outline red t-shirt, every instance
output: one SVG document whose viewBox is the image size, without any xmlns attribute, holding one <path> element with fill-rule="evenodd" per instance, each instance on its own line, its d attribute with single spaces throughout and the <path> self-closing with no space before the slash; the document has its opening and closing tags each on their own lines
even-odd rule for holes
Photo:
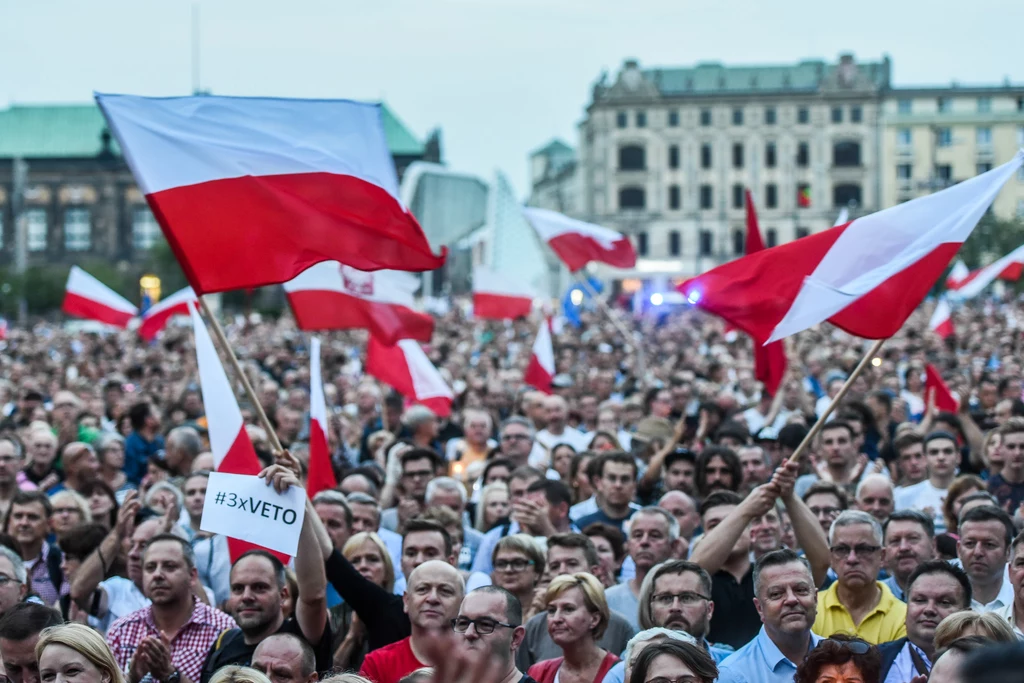
<svg viewBox="0 0 1024 683">
<path fill-rule="evenodd" d="M 553 683 L 556 675 L 564 660 L 563 656 L 555 659 L 544 660 L 536 663 L 531 666 L 528 671 L 528 675 L 537 681 L 537 683 Z M 608 672 L 619 660 L 617 656 L 609 652 L 604 656 L 593 683 L 601 683 Z"/>
<path fill-rule="evenodd" d="M 416 670 L 427 666 L 416 658 L 411 647 L 411 636 L 384 647 L 370 652 L 364 659 L 359 673 L 375 683 L 396 683 L 403 677 Z"/>
</svg>

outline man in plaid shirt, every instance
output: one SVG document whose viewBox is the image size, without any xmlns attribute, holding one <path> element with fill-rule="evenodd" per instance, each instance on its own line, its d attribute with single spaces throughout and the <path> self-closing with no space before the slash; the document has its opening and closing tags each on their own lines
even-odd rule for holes
<svg viewBox="0 0 1024 683">
<path fill-rule="evenodd" d="M 160 683 L 198 683 L 208 653 L 220 634 L 237 626 L 234 620 L 226 614 L 195 599 L 191 587 L 196 575 L 194 556 L 189 543 L 172 534 L 160 534 L 149 540 L 143 559 L 143 592 L 152 601 L 151 605 L 119 619 L 108 629 L 107 640 L 119 666 L 126 672 L 129 683 L 136 683 L 156 681 Z"/>
</svg>

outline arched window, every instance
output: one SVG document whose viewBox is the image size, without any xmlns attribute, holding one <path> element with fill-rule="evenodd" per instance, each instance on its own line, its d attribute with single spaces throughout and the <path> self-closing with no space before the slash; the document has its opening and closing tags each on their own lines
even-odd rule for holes
<svg viewBox="0 0 1024 683">
<path fill-rule="evenodd" d="M 645 159 L 645 150 L 642 146 L 636 145 L 628 145 L 619 148 L 619 170 L 643 170 L 646 168 Z"/>
<path fill-rule="evenodd" d="M 624 187 L 619 190 L 619 209 L 641 209 L 645 208 L 645 192 L 643 188 L 637 187 Z"/>
<path fill-rule="evenodd" d="M 841 141 L 834 144 L 833 149 L 833 165 L 837 167 L 859 167 L 861 164 L 861 154 L 860 143 L 855 141 Z"/>
<path fill-rule="evenodd" d="M 837 185 L 833 188 L 833 201 L 834 207 L 839 208 L 853 206 L 855 207 L 860 205 L 862 200 L 861 189 L 860 185 L 856 184 L 843 184 Z"/>
</svg>

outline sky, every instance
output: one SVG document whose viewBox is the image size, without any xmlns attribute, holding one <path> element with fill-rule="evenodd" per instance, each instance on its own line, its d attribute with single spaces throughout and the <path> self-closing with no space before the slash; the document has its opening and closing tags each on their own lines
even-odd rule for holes
<svg viewBox="0 0 1024 683">
<path fill-rule="evenodd" d="M 1024 82 L 1020 29 L 1024 22 L 1024 3 L 1019 0 L 861 0 L 854 2 L 787 0 L 630 0 L 322 0 L 0 0 L 0 108 L 13 103 L 87 102 L 93 91 L 169 96 L 193 91 L 192 12 L 199 7 L 200 86 L 216 94 L 383 99 L 421 140 L 432 128 L 442 128 L 444 158 L 452 168 L 491 177 L 498 168 L 507 174 L 520 197 L 528 195 L 528 153 L 558 136 L 574 146 L 593 82 L 606 70 L 613 76 L 626 58 L 637 58 L 643 66 L 684 66 L 707 60 L 736 65 L 792 63 L 809 57 L 835 61 L 840 53 L 851 52 L 862 61 L 891 57 L 895 85 L 965 83 Z"/>
</svg>

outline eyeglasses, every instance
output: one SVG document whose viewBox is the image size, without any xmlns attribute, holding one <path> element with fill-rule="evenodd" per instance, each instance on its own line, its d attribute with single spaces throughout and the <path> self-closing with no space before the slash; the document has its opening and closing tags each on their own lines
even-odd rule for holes
<svg viewBox="0 0 1024 683">
<path fill-rule="evenodd" d="M 520 440 L 530 440 L 530 436 L 525 434 L 505 434 L 501 436 L 501 440 L 505 441 Z"/>
<path fill-rule="evenodd" d="M 81 510 L 76 507 L 54 507 L 53 510 L 53 514 L 81 514 Z"/>
<path fill-rule="evenodd" d="M 410 479 L 423 478 L 431 478 L 435 473 L 431 470 L 422 470 L 420 471 L 412 471 L 406 472 L 402 475 Z"/>
<path fill-rule="evenodd" d="M 0 574 L 0 589 L 4 588 L 10 583 L 15 583 L 19 585 L 23 583 L 15 578 Z"/>
<path fill-rule="evenodd" d="M 494 569 L 498 571 L 505 571 L 510 569 L 514 571 L 522 571 L 535 564 L 532 560 L 522 559 L 515 559 L 513 560 L 498 560 L 493 563 Z"/>
<path fill-rule="evenodd" d="M 839 640 L 829 638 L 820 642 L 830 642 L 838 645 L 843 648 L 848 650 L 856 655 L 864 655 L 869 651 L 871 646 L 866 642 L 858 639 L 848 640 Z"/>
<path fill-rule="evenodd" d="M 459 617 L 451 620 L 451 624 L 454 631 L 459 633 L 463 633 L 467 632 L 470 625 L 475 626 L 476 632 L 481 635 L 487 635 L 493 633 L 497 626 L 514 629 L 517 625 L 501 622 L 488 618 L 484 617 L 477 619 L 471 619 L 467 617 Z"/>
<path fill-rule="evenodd" d="M 680 593 L 660 593 L 656 594 L 651 597 L 651 602 L 660 607 L 671 607 L 675 602 L 677 598 L 682 605 L 692 605 L 702 601 L 710 600 L 710 597 L 694 592 L 684 591 Z"/>
<path fill-rule="evenodd" d="M 854 546 L 844 545 L 833 546 L 829 549 L 834 558 L 847 558 L 852 551 L 857 557 L 866 557 L 871 555 L 880 550 L 881 546 L 864 544 L 858 544 Z"/>
</svg>

